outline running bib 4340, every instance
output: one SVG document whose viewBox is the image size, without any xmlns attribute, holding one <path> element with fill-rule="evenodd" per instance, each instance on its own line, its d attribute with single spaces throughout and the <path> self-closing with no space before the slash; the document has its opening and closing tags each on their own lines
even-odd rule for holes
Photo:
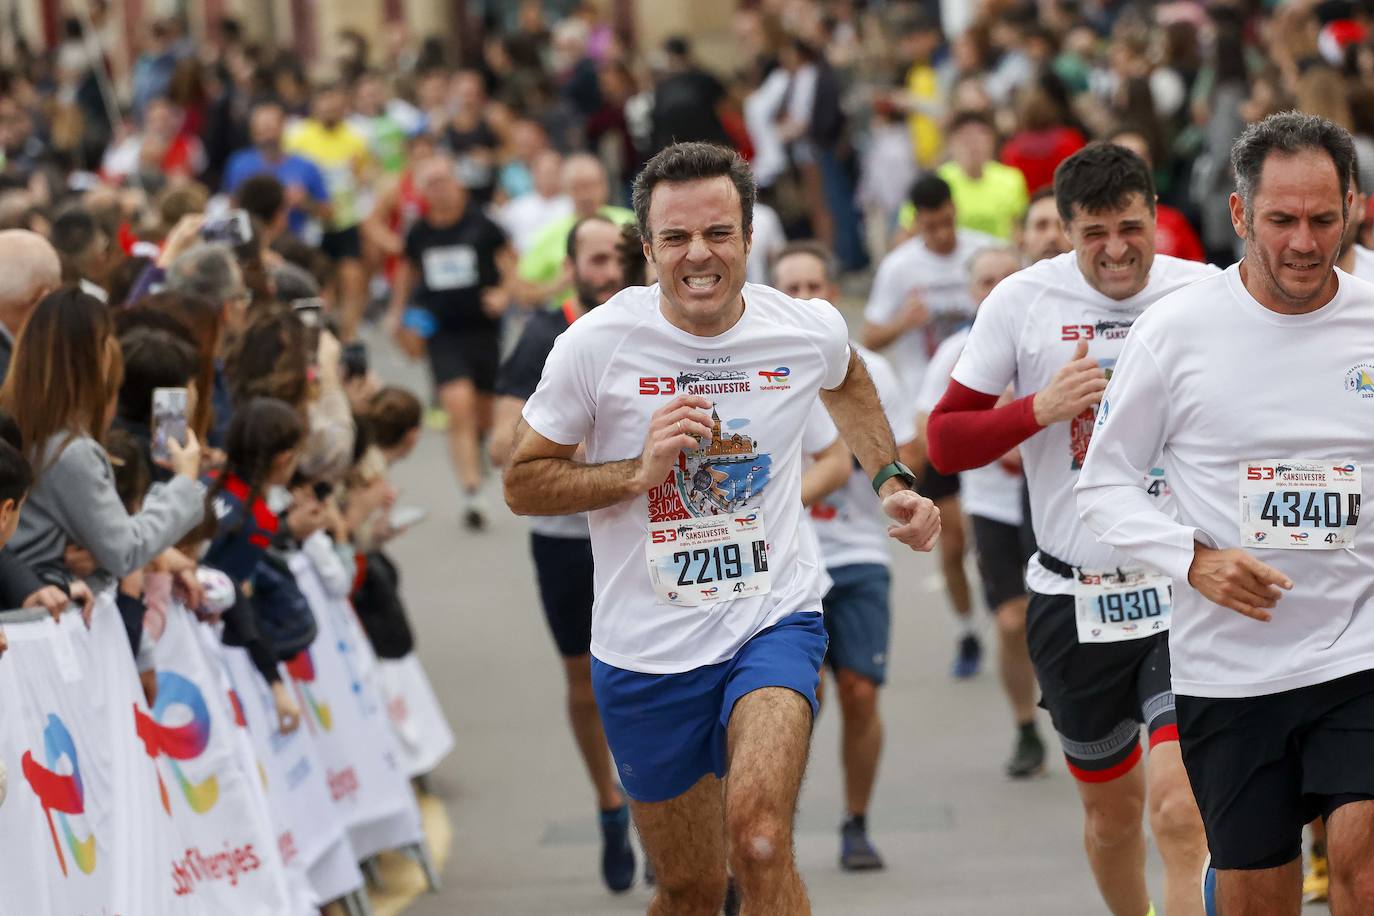
<svg viewBox="0 0 1374 916">
<path fill-rule="evenodd" d="M 1080 643 L 1099 643 L 1125 641 L 1143 638 L 1167 631 L 1170 627 L 1172 610 L 1172 583 L 1169 577 L 1129 568 L 1120 570 L 1080 570 L 1075 581 L 1075 601 L 1078 638 Z"/>
<path fill-rule="evenodd" d="M 1305 459 L 1266 459 L 1240 463 L 1239 471 L 1239 501 L 1240 539 L 1243 546 L 1264 549 L 1334 549 L 1353 547 L 1361 503 L 1362 474 L 1360 465 L 1354 461 L 1325 461 Z"/>
<path fill-rule="evenodd" d="M 665 603 L 680 606 L 702 606 L 729 599 L 762 595 L 771 591 L 766 537 L 761 511 L 750 507 L 738 513 L 650 523 L 646 551 L 650 580 L 659 599 Z"/>
</svg>

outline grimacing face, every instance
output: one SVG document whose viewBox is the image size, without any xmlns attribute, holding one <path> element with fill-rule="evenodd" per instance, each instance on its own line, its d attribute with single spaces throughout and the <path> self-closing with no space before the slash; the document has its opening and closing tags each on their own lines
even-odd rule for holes
<svg viewBox="0 0 1374 916">
<path fill-rule="evenodd" d="M 1119 206 L 1094 213 L 1086 212 L 1077 204 L 1073 204 L 1073 215 L 1065 227 L 1082 275 L 1094 289 L 1111 299 L 1124 300 L 1136 295 L 1146 287 L 1155 254 L 1155 217 L 1141 193 L 1135 192 L 1128 195 Z"/>
<path fill-rule="evenodd" d="M 1231 196 L 1231 215 L 1236 232 L 1246 243 L 1244 266 L 1247 286 L 1261 303 L 1288 312 L 1303 312 L 1321 304 L 1335 291 L 1336 279 L 1332 269 L 1338 256 L 1346 225 L 1345 208 L 1353 201 L 1350 187 L 1342 188 L 1332 159 L 1324 150 L 1308 149 L 1290 155 L 1276 152 L 1267 156 L 1248 208 L 1236 193 Z"/>
<path fill-rule="evenodd" d="M 649 240 L 645 242 L 645 254 L 657 270 L 667 318 L 678 326 L 700 336 L 714 336 L 728 329 L 737 317 L 750 243 L 742 223 L 742 204 L 737 190 L 728 175 L 682 182 L 659 182 L 652 190 L 648 212 Z"/>
</svg>

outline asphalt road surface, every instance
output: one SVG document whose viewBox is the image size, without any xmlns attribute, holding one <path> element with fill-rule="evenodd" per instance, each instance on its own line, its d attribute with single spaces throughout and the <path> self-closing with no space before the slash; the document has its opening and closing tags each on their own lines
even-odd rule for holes
<svg viewBox="0 0 1374 916">
<path fill-rule="evenodd" d="M 492 519 L 489 530 L 476 535 L 460 528 L 458 492 L 441 434 L 427 430 L 418 450 L 397 472 L 402 502 L 426 506 L 431 517 L 394 544 L 421 657 L 457 736 L 457 748 L 431 777 L 431 788 L 444 799 L 453 822 L 454 841 L 440 894 L 421 897 L 408 911 L 415 916 L 643 913 L 650 897 L 643 885 L 614 897 L 600 883 L 595 801 L 565 721 L 561 668 L 537 602 L 525 522 L 506 511 L 494 477 L 486 491 Z M 871 834 L 888 865 L 882 873 L 848 874 L 838 870 L 838 826 L 842 812 L 837 709 L 825 708 L 818 723 L 798 816 L 796 850 L 816 914 L 968 916 L 1097 916 L 1104 911 L 1082 853 L 1080 813 L 1075 790 L 1057 751 L 1046 777 L 1011 783 L 1001 773 L 1012 744 L 1010 717 L 989 656 L 977 678 L 956 683 L 949 676 L 956 632 L 933 558 L 906 552 L 894 563 L 894 617 L 889 682 L 882 695 L 887 744 L 869 821 Z M 373 358 L 386 378 L 427 394 L 426 374 L 375 342 Z M 1163 893 L 1160 865 L 1152 845 L 1149 880 L 1157 899 Z M 991 650 L 991 620 L 979 609 L 986 645 Z M 1046 716 L 1041 731 L 1050 740 Z"/>
</svg>

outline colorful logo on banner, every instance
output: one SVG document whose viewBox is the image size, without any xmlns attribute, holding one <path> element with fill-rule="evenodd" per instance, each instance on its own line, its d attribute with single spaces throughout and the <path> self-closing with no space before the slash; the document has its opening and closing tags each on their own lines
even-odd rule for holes
<svg viewBox="0 0 1374 916">
<path fill-rule="evenodd" d="M 286 663 L 287 670 L 304 698 L 304 705 L 308 706 L 314 719 L 325 732 L 332 731 L 332 715 L 328 703 L 315 701 L 311 687 L 315 680 L 315 670 L 310 650 L 306 648 Z"/>
<path fill-rule="evenodd" d="M 43 807 L 63 876 L 68 874 L 66 860 L 62 850 L 63 839 L 79 870 L 86 874 L 93 873 L 96 863 L 96 845 L 94 833 L 79 841 L 68 817 L 84 813 L 84 791 L 75 744 L 68 729 L 57 715 L 50 713 L 43 734 L 45 766 L 35 761 L 31 752 L 25 751 L 21 760 L 22 773 Z M 63 756 L 70 761 L 71 775 L 60 775 L 56 771 Z M 58 835 L 58 824 L 62 834 L 62 841 Z M 54 822 L 53 811 L 59 812 Z"/>
<path fill-rule="evenodd" d="M 195 813 L 202 814 L 210 810 L 218 800 L 218 782 L 213 774 L 197 784 L 189 779 L 178 762 L 191 760 L 200 756 L 208 744 L 210 736 L 210 716 L 203 696 L 196 684 L 179 674 L 166 670 L 157 672 L 157 698 L 150 717 L 134 706 L 136 732 L 144 743 L 147 755 L 155 761 L 160 756 L 165 756 L 188 804 Z M 178 725 L 166 724 L 172 709 L 181 709 L 189 712 L 190 720 Z M 170 816 L 171 810 L 167 789 L 159 769 L 158 774 L 159 788 L 164 809 Z"/>
</svg>

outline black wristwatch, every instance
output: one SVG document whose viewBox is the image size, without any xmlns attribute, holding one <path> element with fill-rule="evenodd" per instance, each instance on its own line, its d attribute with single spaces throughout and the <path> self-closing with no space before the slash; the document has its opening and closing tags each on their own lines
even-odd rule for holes
<svg viewBox="0 0 1374 916">
<path fill-rule="evenodd" d="M 890 479 L 896 477 L 903 477 L 908 487 L 915 489 L 916 485 L 916 478 L 913 472 L 900 461 L 887 464 L 879 470 L 872 480 L 872 484 L 875 494 L 879 492 L 882 485 Z"/>
</svg>

